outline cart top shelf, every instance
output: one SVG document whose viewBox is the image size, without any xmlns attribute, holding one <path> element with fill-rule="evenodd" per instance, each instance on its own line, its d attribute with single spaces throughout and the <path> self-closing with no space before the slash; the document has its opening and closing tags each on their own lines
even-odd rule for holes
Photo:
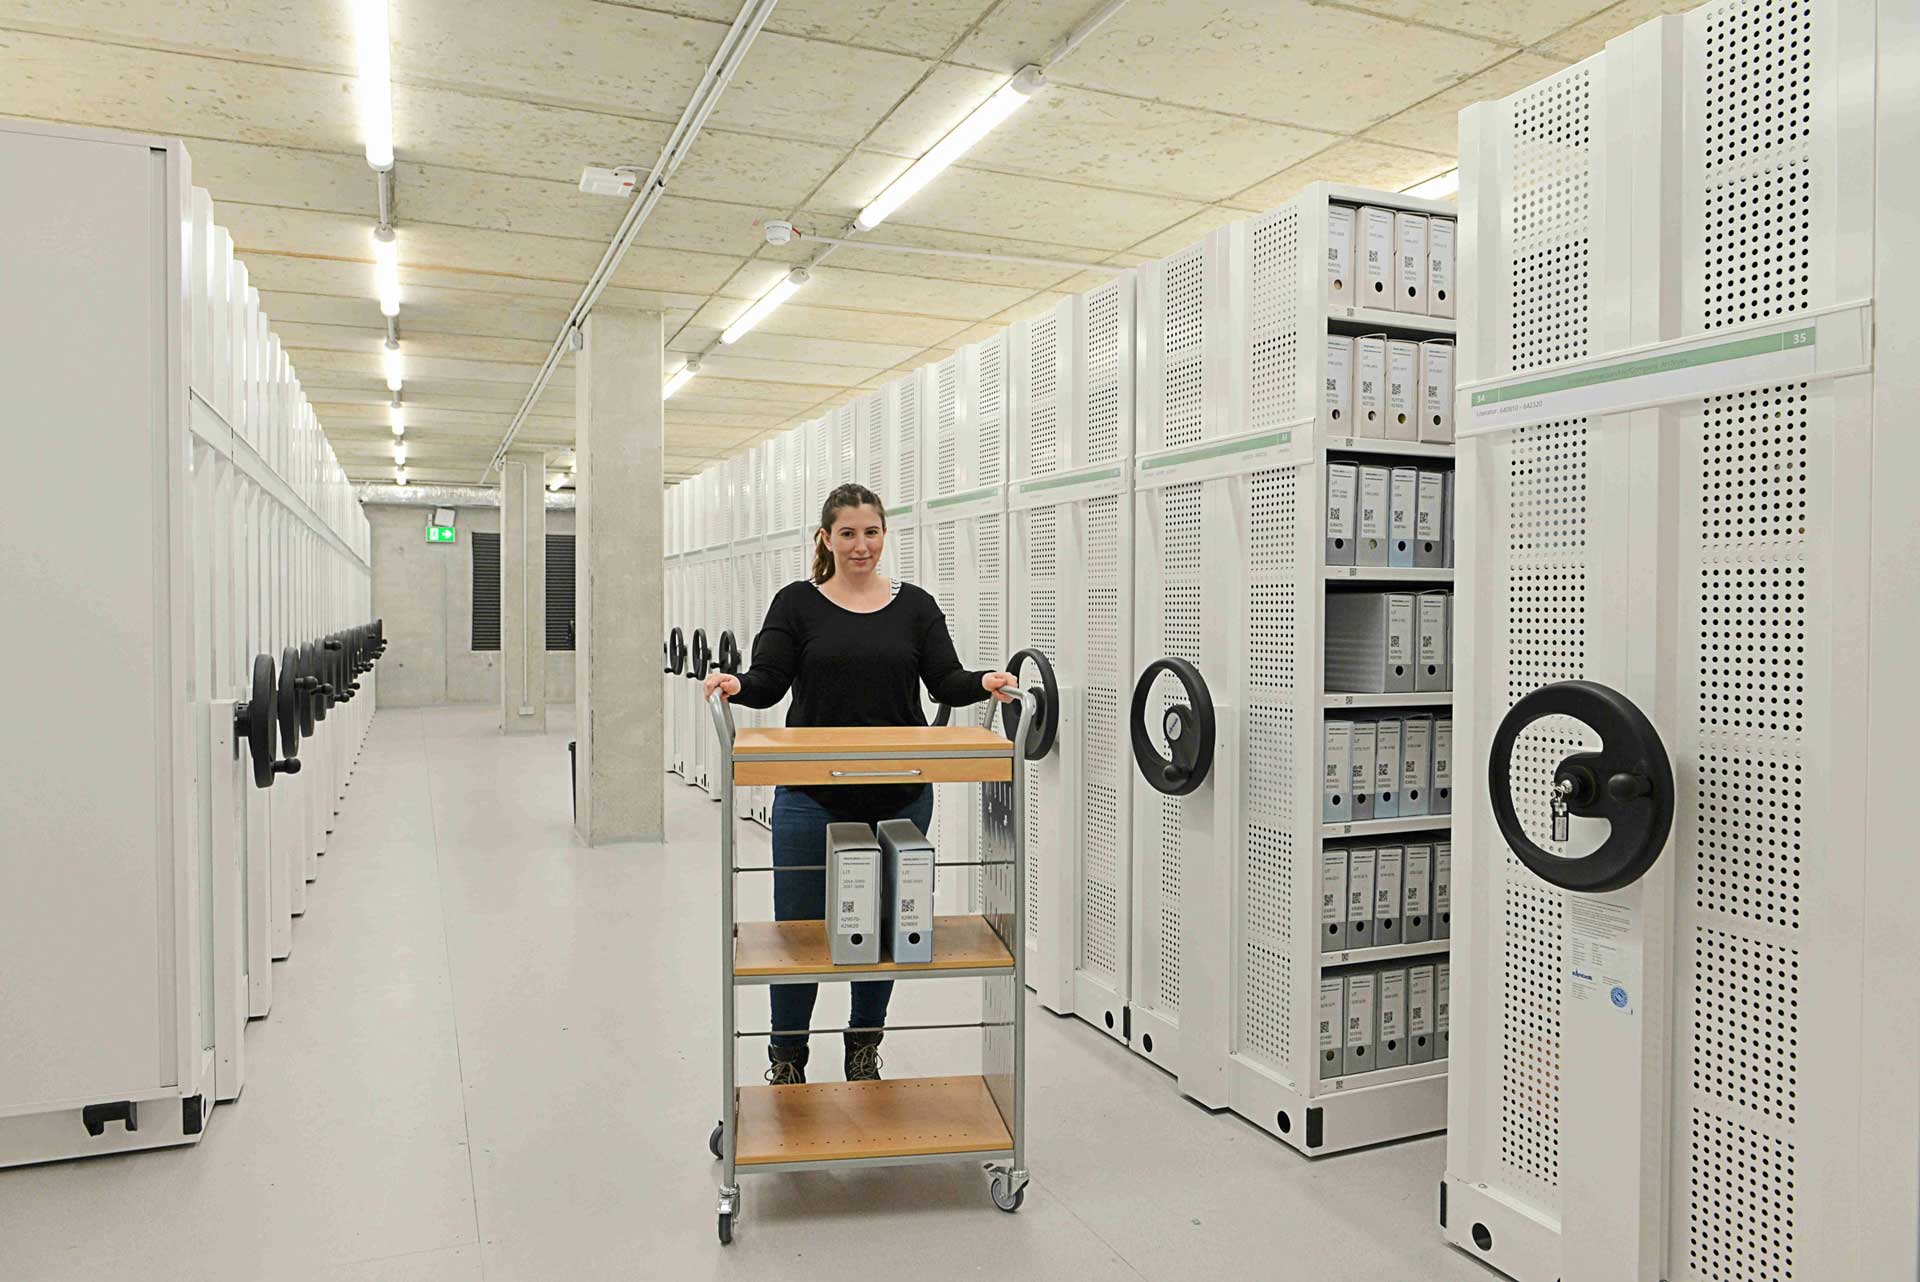
<svg viewBox="0 0 1920 1282">
<path fill-rule="evenodd" d="M 753 786 L 773 784 L 810 785 L 935 782 L 1002 782 L 1011 780 L 1013 744 L 993 730 L 974 726 L 916 727 L 755 728 L 738 730 L 733 745 L 735 784 Z"/>
</svg>

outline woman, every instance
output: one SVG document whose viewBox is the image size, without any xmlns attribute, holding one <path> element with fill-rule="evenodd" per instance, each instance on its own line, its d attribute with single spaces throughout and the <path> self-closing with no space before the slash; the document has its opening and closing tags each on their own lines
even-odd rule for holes
<svg viewBox="0 0 1920 1282">
<path fill-rule="evenodd" d="M 713 671 L 704 680 L 703 697 L 716 692 L 751 708 L 770 707 L 792 688 L 787 726 L 926 725 L 916 680 L 940 703 L 956 706 L 1014 697 L 1001 692 L 1015 680 L 1007 673 L 963 670 L 939 605 L 923 590 L 877 574 L 887 524 L 881 500 L 867 488 L 848 483 L 835 489 L 823 504 L 811 578 L 790 584 L 777 593 L 753 642 L 751 670 L 739 677 Z M 777 787 L 773 811 L 772 844 L 774 866 L 825 865 L 827 824 L 904 818 L 930 833 L 934 794 L 929 784 Z M 766 1080 L 775 1085 L 804 1083 L 816 984 L 771 985 L 772 1031 Z M 852 983 L 852 1010 L 844 1045 L 846 1081 L 879 1079 L 879 1047 L 892 981 Z M 778 920 L 819 920 L 825 917 L 825 881 L 823 872 L 775 873 L 775 915 Z"/>
</svg>

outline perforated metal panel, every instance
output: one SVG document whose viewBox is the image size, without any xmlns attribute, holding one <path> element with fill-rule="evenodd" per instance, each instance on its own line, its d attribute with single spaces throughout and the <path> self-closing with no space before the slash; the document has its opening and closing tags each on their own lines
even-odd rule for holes
<svg viewBox="0 0 1920 1282">
<path fill-rule="evenodd" d="M 1245 591 L 1247 658 L 1243 682 L 1246 703 L 1243 829 L 1240 842 L 1238 891 L 1240 942 L 1236 1050 L 1281 1075 L 1292 1075 L 1295 1029 L 1302 1021 L 1296 1000 L 1307 991 L 1304 978 L 1295 974 L 1295 882 L 1300 875 L 1295 840 L 1298 785 L 1294 768 L 1297 620 L 1299 469 L 1288 467 L 1256 473 L 1235 484 L 1236 500 L 1245 504 L 1249 574 Z"/>
<path fill-rule="evenodd" d="M 1248 357 L 1250 429 L 1272 429 L 1299 419 L 1308 412 L 1305 394 L 1311 388 L 1300 376 L 1303 340 L 1300 314 L 1302 295 L 1300 248 L 1301 203 L 1295 202 L 1250 221 L 1247 229 L 1251 315 L 1250 351 Z"/>
<path fill-rule="evenodd" d="M 1164 323 L 1160 333 L 1164 374 L 1162 410 L 1158 439 L 1152 441 L 1152 449 L 1189 444 L 1201 438 L 1205 429 L 1207 311 L 1205 305 L 1205 244 L 1184 251 L 1160 266 L 1164 274 Z"/>
<path fill-rule="evenodd" d="M 1132 595 L 1123 529 L 1131 524 L 1122 498 L 1101 498 L 1087 501 L 1084 552 L 1079 568 L 1086 590 L 1083 661 L 1085 666 L 1083 783 L 1081 793 L 1083 845 L 1078 900 L 1079 930 L 1077 967 L 1113 989 L 1124 979 L 1130 852 L 1124 839 L 1131 826 L 1124 818 L 1132 765 L 1122 722 L 1133 675 L 1121 665 L 1131 618 L 1122 603 Z"/>
</svg>

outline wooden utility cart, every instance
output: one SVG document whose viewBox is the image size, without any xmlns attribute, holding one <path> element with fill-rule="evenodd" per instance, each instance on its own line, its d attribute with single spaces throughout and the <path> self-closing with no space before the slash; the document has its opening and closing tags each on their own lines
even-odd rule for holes
<svg viewBox="0 0 1920 1282">
<path fill-rule="evenodd" d="M 722 1112 L 708 1144 L 722 1164 L 718 1209 L 718 1238 L 728 1244 L 741 1206 L 738 1174 L 956 1161 L 979 1162 L 988 1169 L 990 1196 L 1000 1210 L 1018 1210 L 1028 1181 L 1024 1144 L 1023 902 L 1024 752 L 1040 720 L 1036 695 L 1017 691 L 1022 712 L 1016 730 L 1023 748 L 988 728 L 965 726 L 735 729 L 727 702 L 716 694 L 708 702 L 720 745 L 721 854 Z M 932 962 L 832 965 L 823 921 L 736 921 L 735 878 L 742 873 L 770 873 L 771 867 L 740 867 L 735 856 L 735 787 L 779 785 L 849 785 L 880 783 L 978 783 L 981 787 L 981 838 L 978 850 L 937 852 L 938 866 L 978 866 L 979 913 L 936 918 Z M 770 1087 L 737 1083 L 737 1043 L 785 1030 L 742 1032 L 737 1021 L 736 995 L 740 986 L 971 976 L 982 980 L 982 1015 L 977 1025 L 983 1037 L 980 1074 Z M 890 1032 L 951 1027 L 955 1024 L 891 1026 Z"/>
</svg>

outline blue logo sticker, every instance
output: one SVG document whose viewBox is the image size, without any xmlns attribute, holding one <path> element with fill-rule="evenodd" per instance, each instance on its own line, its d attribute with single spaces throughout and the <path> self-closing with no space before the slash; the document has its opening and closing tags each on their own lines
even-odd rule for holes
<svg viewBox="0 0 1920 1282">
<path fill-rule="evenodd" d="M 1612 1003 L 1616 1008 L 1625 1009 L 1628 1004 L 1628 994 L 1626 988 L 1616 985 L 1611 990 L 1610 996 Z"/>
</svg>

